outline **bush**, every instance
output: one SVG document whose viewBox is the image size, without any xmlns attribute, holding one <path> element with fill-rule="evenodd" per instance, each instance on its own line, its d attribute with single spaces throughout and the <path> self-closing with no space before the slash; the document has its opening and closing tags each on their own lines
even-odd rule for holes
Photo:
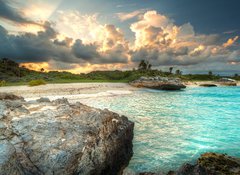
<svg viewBox="0 0 240 175">
<path fill-rule="evenodd" d="M 6 85 L 6 81 L 5 80 L 1 80 L 0 83 L 0 87 L 5 86 Z"/>
<path fill-rule="evenodd" d="M 36 79 L 38 80 L 33 80 L 28 83 L 29 86 L 36 86 L 40 85 L 44 85 L 47 83 L 42 79 Z"/>
</svg>

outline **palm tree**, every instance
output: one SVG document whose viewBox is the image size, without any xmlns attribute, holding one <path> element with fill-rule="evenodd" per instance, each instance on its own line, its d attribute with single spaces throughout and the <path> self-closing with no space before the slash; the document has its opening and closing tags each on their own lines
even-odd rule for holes
<svg viewBox="0 0 240 175">
<path fill-rule="evenodd" d="M 213 74 L 212 71 L 209 71 L 208 74 L 210 76 L 214 75 Z"/>
<path fill-rule="evenodd" d="M 174 67 L 169 67 L 169 73 L 172 74 L 173 68 Z"/>
<path fill-rule="evenodd" d="M 141 60 L 141 62 L 139 64 L 138 69 L 141 70 L 146 70 L 147 68 L 147 62 L 146 64 L 145 60 Z"/>
<path fill-rule="evenodd" d="M 151 70 L 152 65 L 150 64 L 148 64 L 148 70 Z"/>
<path fill-rule="evenodd" d="M 181 72 L 179 69 L 175 71 L 176 76 L 177 75 L 181 75 L 182 74 L 182 70 Z"/>
</svg>

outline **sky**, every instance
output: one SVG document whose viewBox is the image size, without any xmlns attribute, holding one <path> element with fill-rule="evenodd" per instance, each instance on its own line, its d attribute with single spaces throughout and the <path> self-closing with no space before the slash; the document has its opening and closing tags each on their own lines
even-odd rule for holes
<svg viewBox="0 0 240 175">
<path fill-rule="evenodd" d="M 47 71 L 55 70 L 64 71 L 69 71 L 73 73 L 84 73 L 96 70 L 117 70 L 115 69 L 127 70 L 135 68 L 142 59 L 146 60 L 150 62 L 154 69 L 168 70 L 170 66 L 181 70 L 185 73 L 207 73 L 209 70 L 216 74 L 231 74 L 240 73 L 240 25 L 239 21 L 240 15 L 240 0 L 203 0 L 199 1 L 187 0 L 93 0 L 6 0 L 0 0 L 0 58 L 9 58 L 31 69 L 38 70 L 43 68 Z"/>
</svg>

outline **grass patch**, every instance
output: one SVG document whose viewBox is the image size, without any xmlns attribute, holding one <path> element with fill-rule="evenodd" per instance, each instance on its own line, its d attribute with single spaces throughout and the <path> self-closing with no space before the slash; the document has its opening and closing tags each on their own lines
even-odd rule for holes
<svg viewBox="0 0 240 175">
<path fill-rule="evenodd" d="M 1 80 L 0 83 L 0 87 L 6 86 L 6 81 L 5 80 Z"/>
<path fill-rule="evenodd" d="M 38 80 L 33 80 L 28 83 L 29 86 L 36 86 L 48 84 L 42 79 L 36 79 Z"/>
</svg>

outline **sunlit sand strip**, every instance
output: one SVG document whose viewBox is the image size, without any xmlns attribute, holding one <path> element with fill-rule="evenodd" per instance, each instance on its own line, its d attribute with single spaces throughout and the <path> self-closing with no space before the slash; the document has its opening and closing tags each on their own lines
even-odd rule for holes
<svg viewBox="0 0 240 175">
<path fill-rule="evenodd" d="M 128 95 L 132 93 L 132 91 L 125 90 L 121 91 L 123 90 L 111 90 L 103 92 L 102 92 L 91 94 L 83 94 L 67 95 L 58 95 L 50 96 L 52 95 L 47 96 L 49 95 L 43 96 L 49 98 L 51 100 L 55 100 L 61 98 L 66 98 L 70 101 L 72 102 L 73 101 L 77 101 L 83 99 L 91 98 L 106 97 L 115 96 L 124 95 Z M 32 98 L 26 98 L 27 101 L 39 99 L 39 97 L 34 97 Z"/>
</svg>

